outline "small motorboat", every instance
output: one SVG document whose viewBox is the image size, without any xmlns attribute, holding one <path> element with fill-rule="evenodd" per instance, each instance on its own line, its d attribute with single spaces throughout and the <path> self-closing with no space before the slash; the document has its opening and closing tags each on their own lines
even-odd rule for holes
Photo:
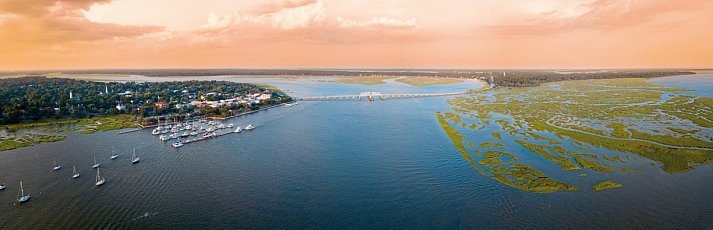
<svg viewBox="0 0 713 230">
<path fill-rule="evenodd" d="M 184 144 L 182 142 L 178 141 L 179 142 L 175 142 L 174 144 L 171 145 L 175 148 L 178 148 L 183 146 Z"/>
<path fill-rule="evenodd" d="M 251 130 L 255 128 L 252 124 L 250 124 L 246 126 L 245 129 L 246 130 Z"/>
</svg>

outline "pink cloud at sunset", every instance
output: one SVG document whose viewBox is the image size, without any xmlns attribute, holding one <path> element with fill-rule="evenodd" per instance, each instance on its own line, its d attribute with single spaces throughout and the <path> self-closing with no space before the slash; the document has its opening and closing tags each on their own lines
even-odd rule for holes
<svg viewBox="0 0 713 230">
<path fill-rule="evenodd" d="M 165 0 L 0 0 L 0 70 L 108 68 L 272 68 L 295 67 L 366 68 L 640 68 L 713 67 L 713 31 L 710 24 L 713 20 L 713 1 L 632 0 L 624 1 L 599 0 L 477 1 L 456 0 L 439 2 L 431 1 L 284 0 L 246 1 L 208 0 L 204 1 L 182 0 L 173 1 Z"/>
</svg>

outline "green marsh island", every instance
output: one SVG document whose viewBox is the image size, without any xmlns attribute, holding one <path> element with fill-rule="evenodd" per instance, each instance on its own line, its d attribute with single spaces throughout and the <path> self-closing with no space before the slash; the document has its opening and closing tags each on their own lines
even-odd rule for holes
<svg viewBox="0 0 713 230">
<path fill-rule="evenodd" d="M 575 184 L 582 186 L 588 183 L 595 191 L 623 187 L 611 181 L 601 182 L 607 176 L 634 172 L 638 170 L 662 170 L 668 173 L 682 173 L 701 165 L 713 162 L 713 98 L 688 94 L 686 90 L 658 85 L 641 78 L 623 78 L 554 82 L 532 87 L 504 88 L 449 99 L 450 110 L 435 113 L 439 123 L 458 151 L 477 173 L 487 176 L 505 185 L 521 190 L 542 193 L 579 190 Z"/>
</svg>

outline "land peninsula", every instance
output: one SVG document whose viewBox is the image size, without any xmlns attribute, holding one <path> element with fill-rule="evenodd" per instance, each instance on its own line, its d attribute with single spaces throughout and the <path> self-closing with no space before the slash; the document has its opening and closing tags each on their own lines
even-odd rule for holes
<svg viewBox="0 0 713 230">
<path fill-rule="evenodd" d="M 56 134 L 66 131 L 73 131 L 85 134 L 110 130 L 153 125 L 158 122 L 157 117 L 164 116 L 173 116 L 176 121 L 193 117 L 226 117 L 292 101 L 292 98 L 275 88 L 270 86 L 222 81 L 190 81 L 127 83 L 111 82 L 100 82 L 38 76 L 0 79 L 0 110 L 0 151 L 33 145 L 38 143 L 58 141 L 65 138 Z"/>
</svg>

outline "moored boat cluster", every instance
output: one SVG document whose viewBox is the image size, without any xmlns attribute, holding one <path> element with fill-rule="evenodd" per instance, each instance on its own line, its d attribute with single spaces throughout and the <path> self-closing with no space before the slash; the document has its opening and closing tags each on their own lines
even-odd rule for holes
<svg viewBox="0 0 713 230">
<path fill-rule="evenodd" d="M 160 135 L 159 138 L 162 141 L 168 141 L 172 139 L 176 139 L 178 140 L 171 145 L 176 148 L 182 147 L 185 144 L 201 141 L 229 134 L 234 133 L 251 130 L 255 128 L 252 124 L 248 124 L 245 128 L 237 127 L 232 123 L 226 125 L 218 121 L 202 119 L 195 122 L 176 122 L 175 125 L 170 124 L 160 125 L 152 131 L 152 135 Z M 232 131 L 224 132 L 219 132 L 219 130 L 231 129 L 236 128 Z M 184 137 L 184 141 L 180 139 Z"/>
</svg>

